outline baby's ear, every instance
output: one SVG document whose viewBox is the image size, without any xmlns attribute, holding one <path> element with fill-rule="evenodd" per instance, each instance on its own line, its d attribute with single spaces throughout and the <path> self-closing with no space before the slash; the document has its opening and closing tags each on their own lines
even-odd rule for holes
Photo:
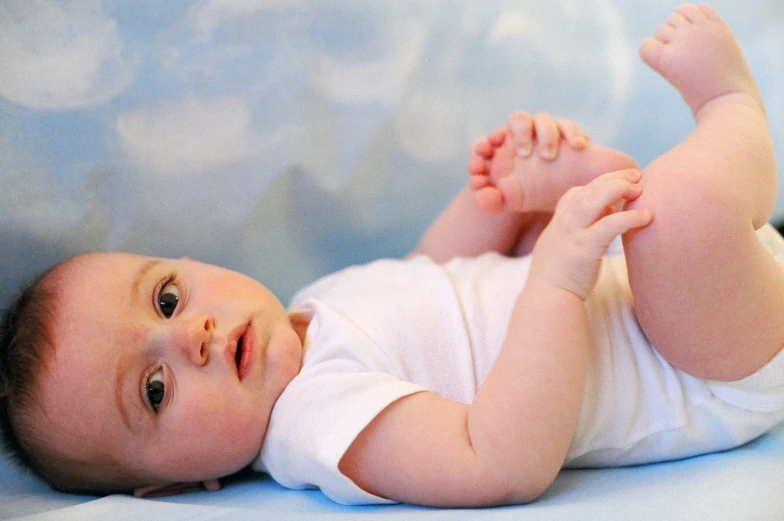
<svg viewBox="0 0 784 521">
<path fill-rule="evenodd" d="M 205 489 L 211 491 L 218 491 L 221 487 L 218 479 L 214 479 L 201 482 L 187 483 L 175 483 L 166 485 L 142 487 L 134 489 L 134 496 L 141 498 L 151 498 L 169 496 Z"/>
</svg>

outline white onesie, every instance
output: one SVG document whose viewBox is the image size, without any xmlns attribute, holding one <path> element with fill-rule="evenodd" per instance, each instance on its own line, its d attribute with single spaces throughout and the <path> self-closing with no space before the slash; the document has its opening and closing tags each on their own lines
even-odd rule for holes
<svg viewBox="0 0 784 521">
<path fill-rule="evenodd" d="M 291 488 L 320 488 L 330 498 L 345 505 L 390 502 L 361 490 L 337 469 L 341 458 L 361 430 L 388 405 L 406 395 L 425 390 L 469 404 L 491 368 L 503 342 L 512 307 L 528 275 L 531 257 L 509 258 L 491 252 L 474 259 L 455 259 L 441 266 L 422 255 L 406 261 L 384 260 L 346 269 L 314 283 L 296 296 L 291 309 L 311 315 L 302 370 L 284 391 L 275 406 L 261 453 L 252 468 L 269 473 L 278 483 Z M 701 380 L 671 367 L 647 341 L 634 316 L 624 258 L 618 246 L 604 257 L 596 289 L 586 301 L 593 338 L 582 413 L 564 466 L 571 467 L 604 467 L 668 460 L 732 448 L 752 440 L 784 420 L 784 350 L 758 372 L 738 382 L 724 383 Z M 784 268 L 784 240 L 768 225 L 757 232 L 761 240 Z"/>
</svg>

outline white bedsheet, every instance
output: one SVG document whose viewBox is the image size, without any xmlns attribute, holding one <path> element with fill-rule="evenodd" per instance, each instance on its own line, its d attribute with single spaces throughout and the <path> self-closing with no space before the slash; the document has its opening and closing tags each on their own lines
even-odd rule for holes
<svg viewBox="0 0 784 521">
<path fill-rule="evenodd" d="M 232 483 L 217 493 L 200 492 L 155 500 L 143 500 L 125 496 L 112 496 L 102 499 L 67 497 L 47 491 L 39 484 L 17 476 L 7 468 L 0 467 L 3 479 L 0 483 L 0 520 L 35 513 L 22 519 L 39 521 L 100 519 L 231 520 L 268 520 L 272 521 L 337 519 L 342 520 L 361 519 L 371 515 L 375 519 L 404 519 L 418 521 L 473 519 L 531 521 L 780 521 L 784 519 L 784 425 L 768 434 L 736 450 L 667 463 L 626 468 L 563 471 L 542 499 L 530 505 L 468 510 L 433 509 L 402 505 L 367 507 L 345 507 L 329 501 L 319 491 L 293 491 L 284 489 L 268 479 L 258 476 Z"/>
</svg>

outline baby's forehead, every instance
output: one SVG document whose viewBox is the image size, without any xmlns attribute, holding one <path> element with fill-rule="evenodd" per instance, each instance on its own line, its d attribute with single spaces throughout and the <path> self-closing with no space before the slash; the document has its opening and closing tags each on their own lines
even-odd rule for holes
<svg viewBox="0 0 784 521">
<path fill-rule="evenodd" d="M 81 255 L 68 260 L 53 270 L 50 276 L 57 296 L 52 324 L 55 344 L 59 345 L 65 336 L 78 330 L 87 331 L 99 329 L 101 325 L 106 325 L 106 318 L 121 315 L 122 309 L 127 309 L 131 299 L 133 283 L 142 268 L 156 259 L 144 256 L 120 252 L 100 252 Z"/>
<path fill-rule="evenodd" d="M 57 288 L 57 302 L 49 326 L 54 349 L 54 357 L 47 360 L 47 379 L 56 388 L 66 387 L 75 381 L 79 382 L 69 394 L 75 397 L 80 395 L 81 390 L 105 379 L 107 374 L 113 374 L 116 367 L 117 355 L 128 341 L 128 330 L 133 327 L 133 320 L 128 320 L 132 313 L 132 285 L 135 275 L 151 258 L 139 255 L 116 252 L 103 252 L 75 257 L 64 263 L 53 274 Z M 57 411 L 76 408 L 77 404 L 67 403 L 64 407 L 56 406 Z M 53 403 L 61 404 L 63 399 L 53 399 Z"/>
<path fill-rule="evenodd" d="M 98 252 L 87 253 L 76 256 L 64 263 L 65 267 L 70 267 L 91 269 L 102 268 L 107 266 L 120 267 L 146 263 L 154 259 L 153 257 L 133 253 L 117 251 L 102 251 Z"/>
<path fill-rule="evenodd" d="M 53 269 L 48 277 L 53 281 L 56 287 L 63 290 L 67 293 L 73 285 L 78 285 L 109 277 L 120 278 L 127 277 L 146 263 L 151 262 L 154 258 L 137 254 L 111 251 L 105 252 L 88 253 L 76 256 L 65 261 Z"/>
</svg>

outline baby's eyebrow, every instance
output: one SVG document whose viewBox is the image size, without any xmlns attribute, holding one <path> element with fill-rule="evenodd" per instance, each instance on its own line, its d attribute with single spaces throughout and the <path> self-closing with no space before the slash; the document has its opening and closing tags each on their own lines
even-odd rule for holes
<svg viewBox="0 0 784 521">
<path fill-rule="evenodd" d="M 141 285 L 146 275 L 152 268 L 161 263 L 160 259 L 153 259 L 144 263 L 136 273 L 133 278 L 133 282 L 131 288 L 131 296 L 132 302 L 138 294 Z"/>
<path fill-rule="evenodd" d="M 128 403 L 125 399 L 126 393 L 124 392 L 127 375 L 131 362 L 125 353 L 121 353 L 117 361 L 115 377 L 115 400 L 123 421 L 130 431 L 135 431 L 139 425 L 139 421 L 133 422 L 131 418 L 127 407 Z M 131 287 L 131 302 L 136 302 L 140 292 L 141 286 L 149 271 L 162 262 L 160 259 L 151 259 L 143 264 L 136 272 L 133 276 Z M 133 400 L 131 403 L 136 404 Z"/>
<path fill-rule="evenodd" d="M 129 365 L 129 360 L 127 356 L 121 355 L 118 360 L 116 368 L 115 385 L 115 399 L 122 418 L 128 429 L 132 431 L 136 430 L 133 426 L 138 426 L 140 422 L 132 422 L 126 404 L 125 399 L 124 385 Z"/>
</svg>

